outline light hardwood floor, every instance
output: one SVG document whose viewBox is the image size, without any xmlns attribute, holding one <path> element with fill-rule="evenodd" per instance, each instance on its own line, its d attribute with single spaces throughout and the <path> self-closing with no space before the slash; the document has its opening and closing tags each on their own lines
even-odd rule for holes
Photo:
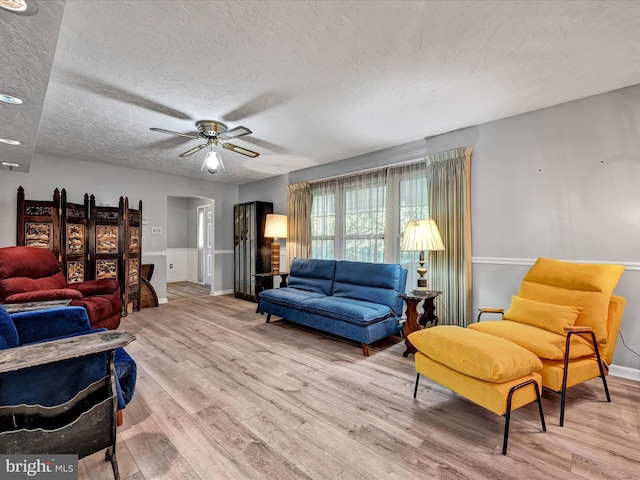
<svg viewBox="0 0 640 480">
<path fill-rule="evenodd" d="M 135 334 L 138 339 L 126 348 L 139 364 L 136 395 L 125 410 L 124 425 L 118 429 L 117 455 L 122 479 L 206 479 L 464 479 L 638 479 L 640 474 L 640 430 L 639 421 L 640 383 L 608 376 L 612 402 L 607 404 L 599 378 L 569 390 L 565 427 L 558 427 L 559 395 L 545 393 L 543 400 L 548 432 L 542 433 L 535 403 L 513 412 L 507 457 L 501 454 L 504 420 L 422 377 L 417 399 L 412 398 L 415 373 L 412 356 L 403 358 L 404 345 L 401 338 L 391 338 L 372 345 L 370 357 L 365 358 L 359 345 L 331 338 L 278 319 L 265 325 L 265 316 L 255 313 L 255 304 L 227 296 L 205 296 L 142 310 L 124 317 L 120 328 Z M 102 452 L 80 460 L 79 479 L 112 479 L 112 472 Z"/>
<path fill-rule="evenodd" d="M 184 281 L 180 282 L 173 282 L 167 283 L 167 301 L 171 302 L 194 298 L 194 297 L 211 295 L 210 294 L 211 285 L 203 285 L 193 282 Z"/>
</svg>

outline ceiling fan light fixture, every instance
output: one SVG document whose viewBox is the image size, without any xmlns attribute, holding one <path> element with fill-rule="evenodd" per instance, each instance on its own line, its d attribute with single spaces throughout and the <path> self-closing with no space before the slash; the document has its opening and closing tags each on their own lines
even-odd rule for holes
<svg viewBox="0 0 640 480">
<path fill-rule="evenodd" d="M 222 173 L 226 173 L 226 170 L 223 164 L 222 159 L 216 149 L 215 145 L 210 145 L 201 168 L 201 171 L 207 170 L 209 173 L 214 174 L 219 172 Z"/>
</svg>

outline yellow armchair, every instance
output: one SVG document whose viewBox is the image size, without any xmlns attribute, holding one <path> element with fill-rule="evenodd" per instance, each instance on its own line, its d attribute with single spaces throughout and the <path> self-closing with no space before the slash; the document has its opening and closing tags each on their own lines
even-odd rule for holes
<svg viewBox="0 0 640 480">
<path fill-rule="evenodd" d="M 560 427 L 563 423 L 567 388 L 597 377 L 602 379 L 607 400 L 611 402 L 606 381 L 609 366 L 612 361 L 624 310 L 625 299 L 612 293 L 625 269 L 622 265 L 580 264 L 540 258 L 524 277 L 517 296 L 512 297 L 510 309 L 480 309 L 477 323 L 470 324 L 469 328 L 509 340 L 527 349 L 540 358 L 543 368 L 538 372 L 541 376 L 543 388 L 561 394 Z M 481 316 L 487 313 L 502 314 L 502 320 L 481 321 Z"/>
</svg>

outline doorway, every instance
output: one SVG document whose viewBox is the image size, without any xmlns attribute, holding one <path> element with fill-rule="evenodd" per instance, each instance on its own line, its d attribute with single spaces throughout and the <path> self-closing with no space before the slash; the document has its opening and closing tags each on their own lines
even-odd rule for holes
<svg viewBox="0 0 640 480">
<path fill-rule="evenodd" d="M 202 295 L 204 290 L 208 296 L 215 291 L 216 272 L 215 267 L 215 200 L 211 198 L 197 197 L 181 197 L 167 196 L 167 242 L 166 246 L 167 298 L 181 299 L 186 297 Z"/>
</svg>

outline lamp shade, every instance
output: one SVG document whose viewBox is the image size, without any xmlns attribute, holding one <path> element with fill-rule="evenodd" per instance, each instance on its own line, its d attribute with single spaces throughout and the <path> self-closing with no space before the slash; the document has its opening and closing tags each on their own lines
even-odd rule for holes
<svg viewBox="0 0 640 480">
<path fill-rule="evenodd" d="M 437 226 L 434 220 L 430 219 L 424 219 L 422 220 L 413 220 L 408 223 L 402 239 L 401 250 L 406 251 L 439 251 L 445 249 Z"/>
<path fill-rule="evenodd" d="M 271 238 L 287 238 L 287 216 L 282 214 L 267 214 L 264 235 L 264 237 Z"/>
</svg>

